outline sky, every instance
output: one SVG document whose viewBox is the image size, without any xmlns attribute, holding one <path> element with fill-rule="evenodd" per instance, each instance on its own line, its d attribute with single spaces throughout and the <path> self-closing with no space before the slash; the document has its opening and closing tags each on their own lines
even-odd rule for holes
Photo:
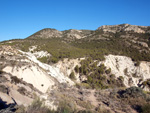
<svg viewBox="0 0 150 113">
<path fill-rule="evenodd" d="M 103 25 L 113 25 L 127 23 L 133 25 L 135 25 L 150 26 L 150 0 L 0 0 L 0 41 L 8 40 L 13 39 L 21 39 L 25 38 L 42 29 L 47 28 L 54 28 L 61 31 L 71 29 L 79 29 L 77 30 L 84 29 L 95 30 L 99 27 Z"/>
</svg>

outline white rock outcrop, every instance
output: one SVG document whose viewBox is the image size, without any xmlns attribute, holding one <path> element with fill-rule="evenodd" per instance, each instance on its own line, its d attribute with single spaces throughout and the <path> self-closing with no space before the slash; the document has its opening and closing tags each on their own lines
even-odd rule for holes
<svg viewBox="0 0 150 113">
<path fill-rule="evenodd" d="M 138 33 L 145 33 L 145 31 L 141 28 L 147 28 L 144 26 L 139 26 L 127 24 L 123 24 L 119 25 L 104 25 L 98 28 L 98 30 L 103 30 L 105 32 L 110 32 L 114 33 L 122 31 L 132 31 Z"/>
<path fill-rule="evenodd" d="M 53 80 L 51 79 L 49 75 L 37 66 L 31 65 L 32 66 L 28 66 L 16 67 L 16 66 L 14 67 L 8 66 L 3 69 L 3 71 L 8 72 L 6 73 L 10 73 L 14 76 L 16 76 L 24 81 L 26 81 L 26 82 L 31 84 L 39 90 L 44 93 L 46 92 L 49 87 L 55 84 Z"/>
<path fill-rule="evenodd" d="M 124 78 L 124 83 L 127 87 L 132 86 L 137 86 L 140 81 L 140 80 L 144 80 L 143 81 L 150 78 L 150 62 L 141 61 L 139 66 L 135 66 L 135 62 L 133 62 L 131 58 L 125 56 L 111 55 L 107 55 L 109 56 L 105 56 L 106 60 L 102 62 L 99 63 L 104 63 L 104 64 L 107 68 L 111 68 L 113 75 L 114 73 L 116 77 L 123 76 Z"/>
<path fill-rule="evenodd" d="M 28 83 L 32 83 L 31 84 L 42 92 L 44 93 L 50 88 L 54 85 L 55 85 L 56 80 L 60 83 L 66 83 L 70 85 L 73 85 L 74 83 L 73 81 L 68 78 L 70 77 L 65 76 L 60 70 L 59 68 L 51 65 L 45 64 L 37 60 L 37 58 L 33 53 L 29 52 L 18 51 L 23 54 L 21 55 L 25 57 L 28 59 L 24 60 L 29 65 L 21 66 L 22 67 L 16 66 L 5 66 L 7 67 L 3 68 L 3 71 L 12 74 L 14 76 L 16 76 L 21 79 L 22 79 Z"/>
<path fill-rule="evenodd" d="M 59 61 L 56 65 L 55 63 L 55 66 L 60 69 L 61 72 L 65 75 L 69 77 L 69 76 L 73 70 L 73 72 L 75 72 L 74 69 L 77 64 L 80 68 L 81 63 L 80 65 L 80 61 L 83 60 L 85 58 L 80 58 L 80 60 L 78 58 L 76 59 L 66 59 L 68 58 L 64 59 L 63 61 Z M 76 81 L 79 82 L 80 82 L 79 78 L 79 74 L 77 73 L 75 73 L 76 77 Z"/>
</svg>

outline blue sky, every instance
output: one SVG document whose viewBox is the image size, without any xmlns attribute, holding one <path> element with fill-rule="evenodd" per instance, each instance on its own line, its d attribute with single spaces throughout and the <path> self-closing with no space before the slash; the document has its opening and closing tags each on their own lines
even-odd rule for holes
<svg viewBox="0 0 150 113">
<path fill-rule="evenodd" d="M 113 25 L 117 24 L 128 23 L 134 25 L 139 25 L 150 26 L 150 0 L 0 0 L 0 41 L 19 38 L 25 38 L 41 29 L 46 28 L 54 28 L 61 31 L 63 30 L 72 29 L 89 29 L 94 30 L 98 28 L 99 26 L 104 25 Z"/>
</svg>

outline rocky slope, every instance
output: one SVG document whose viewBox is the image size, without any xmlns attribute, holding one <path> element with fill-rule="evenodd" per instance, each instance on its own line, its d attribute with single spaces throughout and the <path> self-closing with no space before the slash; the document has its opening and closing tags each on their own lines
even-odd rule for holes
<svg viewBox="0 0 150 113">
<path fill-rule="evenodd" d="M 59 31 L 55 29 L 45 28 L 47 29 L 43 29 L 28 37 L 29 39 L 42 38 L 47 38 L 45 39 L 52 38 L 64 38 L 75 39 L 79 39 L 87 37 L 85 36 L 91 33 L 93 31 L 89 30 L 78 30 L 72 29 L 63 31 Z"/>
<path fill-rule="evenodd" d="M 119 25 L 105 25 L 98 28 L 98 30 L 103 30 L 105 32 L 110 32 L 114 33 L 119 32 L 125 32 L 123 31 L 128 32 L 132 32 L 130 31 L 137 33 L 149 33 L 150 31 L 148 30 L 147 32 L 147 28 L 149 27 L 145 26 L 141 26 L 126 24 L 123 24 Z"/>
<path fill-rule="evenodd" d="M 141 61 L 137 66 L 135 61 L 134 63 L 131 59 L 131 58 L 123 56 L 119 56 L 109 55 L 107 57 L 106 55 L 106 60 L 103 62 L 104 64 L 107 68 L 111 68 L 113 74 L 117 77 L 122 76 L 124 79 L 124 83 L 126 87 L 137 86 L 148 79 L 150 79 L 150 62 Z M 148 91 L 150 90 L 148 89 L 147 89 Z"/>
<path fill-rule="evenodd" d="M 26 112 L 31 112 L 34 104 L 32 102 L 38 96 L 46 106 L 51 109 L 58 110 L 63 109 L 72 110 L 75 112 L 89 110 L 94 113 L 99 112 L 127 112 L 125 113 L 134 112 L 139 112 L 138 106 L 142 107 L 142 104 L 136 103 L 140 100 L 143 105 L 149 103 L 149 94 L 143 92 L 140 88 L 146 91 L 150 91 L 150 47 L 149 49 L 150 41 L 150 26 L 138 26 L 126 24 L 120 24 L 122 25 L 102 26 L 95 31 L 89 30 L 73 30 L 73 29 L 62 31 L 47 28 L 40 31 L 23 40 L 13 40 L 0 43 L 0 97 L 3 103 L 10 104 L 18 107 L 21 105 L 28 106 Z M 140 96 L 136 100 L 135 96 Z M 133 104 L 132 100 L 136 102 Z M 122 109 L 118 108 L 122 106 Z"/>
<path fill-rule="evenodd" d="M 8 104 L 12 104 L 21 105 L 27 106 L 30 105 L 35 97 L 35 95 L 40 97 L 41 98 L 46 98 L 48 97 L 44 94 L 48 91 L 48 89 L 52 90 L 53 88 L 54 87 L 61 83 L 67 83 L 68 85 L 72 85 L 75 83 L 69 79 L 69 78 L 59 71 L 59 68 L 42 63 L 38 61 L 36 57 L 32 53 L 28 52 L 28 53 L 20 51 L 15 49 L 10 46 L 1 46 L 0 60 L 1 68 L 0 77 L 1 75 L 0 94 L 0 98 Z M 48 101 L 47 105 L 52 107 L 53 108 L 52 104 Z"/>
<path fill-rule="evenodd" d="M 150 62 L 140 61 L 138 65 L 137 66 L 137 62 L 132 61 L 132 59 L 128 57 L 124 56 L 110 55 L 106 56 L 105 55 L 105 60 L 98 63 L 98 67 L 99 66 L 102 64 L 104 64 L 108 70 L 109 68 L 111 69 L 111 73 L 115 75 L 116 79 L 117 78 L 121 76 L 124 78 L 124 83 L 126 87 L 137 86 L 137 87 L 145 81 L 149 80 L 150 78 Z M 56 64 L 55 64 L 60 70 L 62 72 L 66 75 L 69 76 L 73 70 L 76 74 L 76 81 L 82 81 L 81 78 L 80 74 L 75 72 L 75 70 L 74 70 L 77 65 L 80 67 L 81 66 L 80 62 L 86 58 L 82 58 L 84 59 L 70 59 L 68 62 L 68 59 L 64 59 L 63 61 L 60 61 Z M 150 91 L 150 89 L 149 88 L 145 86 L 141 86 L 144 90 L 149 91 Z"/>
<path fill-rule="evenodd" d="M 72 29 L 63 31 L 59 31 L 55 29 L 48 28 L 44 28 L 46 29 L 43 29 L 28 37 L 28 38 L 32 39 L 37 38 L 59 38 L 57 37 L 62 38 L 68 38 L 73 39 L 71 38 L 78 39 L 85 38 L 92 35 L 93 33 L 94 35 L 94 31 L 90 30 L 78 30 Z M 142 33 L 150 33 L 150 27 L 148 26 L 141 26 L 126 24 L 122 24 L 118 25 L 104 25 L 98 28 L 97 30 L 100 31 L 102 30 L 104 32 L 116 33 L 123 32 L 127 32 Z"/>
</svg>

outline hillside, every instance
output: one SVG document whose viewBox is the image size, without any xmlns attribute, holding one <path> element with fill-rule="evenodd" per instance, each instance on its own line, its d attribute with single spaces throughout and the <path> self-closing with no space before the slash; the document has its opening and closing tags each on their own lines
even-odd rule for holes
<svg viewBox="0 0 150 113">
<path fill-rule="evenodd" d="M 46 51 L 52 55 L 51 59 L 47 59 L 47 62 L 52 60 L 52 62 L 56 62 L 61 59 L 64 58 L 72 58 L 87 57 L 85 56 L 91 57 L 94 59 L 103 59 L 105 54 L 106 55 L 110 54 L 119 55 L 123 55 L 131 57 L 134 61 L 149 61 L 150 59 L 149 44 L 150 46 L 150 27 L 148 26 L 138 26 L 126 24 L 120 24 L 122 25 L 102 26 L 98 28 L 98 29 L 94 31 L 90 30 L 71 30 L 59 31 L 55 29 L 49 29 L 49 28 L 41 30 L 32 35 L 25 39 L 21 40 L 13 40 L 5 42 L 0 43 L 6 45 L 4 44 L 10 45 L 16 48 L 20 49 L 24 51 L 29 51 L 29 48 L 33 46 L 37 46 L 35 50 L 36 52 L 36 50 L 40 51 L 41 50 Z"/>
<path fill-rule="evenodd" d="M 24 39 L 17 39 L 0 42 L 0 79 L 1 77 L 0 86 L 0 97 L 3 103 L 3 110 L 8 110 L 11 112 L 24 112 L 31 113 L 35 110 L 45 113 L 45 112 L 84 113 L 82 112 L 101 113 L 109 112 L 112 113 L 135 113 L 146 112 L 143 110 L 149 110 L 150 100 L 149 102 L 150 95 L 149 90 L 150 92 L 150 26 L 140 26 L 125 24 L 118 25 L 105 25 L 100 27 L 95 30 L 78 30 L 72 29 L 63 31 L 59 31 L 55 29 L 47 28 L 39 31 Z M 13 105 L 14 110 L 8 109 Z M 27 102 L 25 104 L 23 98 L 26 98 Z M 7 103 L 7 106 L 4 103 Z"/>
</svg>

